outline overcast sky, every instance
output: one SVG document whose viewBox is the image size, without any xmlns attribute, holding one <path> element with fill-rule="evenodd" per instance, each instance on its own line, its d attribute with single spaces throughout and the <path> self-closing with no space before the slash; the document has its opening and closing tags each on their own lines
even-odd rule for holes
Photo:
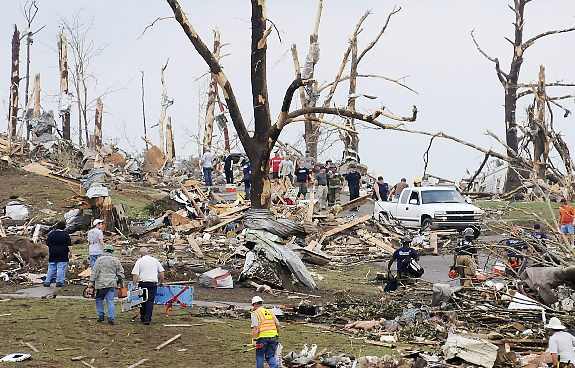
<svg viewBox="0 0 575 368">
<path fill-rule="evenodd" d="M 382 105 L 396 114 L 409 115 L 412 105 L 417 105 L 420 113 L 417 122 L 411 124 L 414 129 L 445 132 L 487 147 L 502 148 L 483 133 L 488 129 L 504 136 L 503 91 L 497 80 L 492 63 L 480 56 L 468 34 L 473 28 L 482 46 L 490 55 L 499 57 L 506 70 L 513 51 L 503 37 L 513 35 L 513 15 L 505 0 L 325 0 L 320 32 L 321 57 L 316 69 L 316 78 L 322 83 L 333 80 L 353 27 L 361 15 L 368 9 L 372 11 L 360 36 L 360 49 L 371 41 L 395 4 L 404 9 L 395 17 L 381 41 L 365 58 L 360 67 L 360 73 L 379 74 L 395 78 L 408 76 L 404 81 L 418 91 L 417 95 L 382 80 L 360 80 L 358 90 L 363 93 L 378 96 L 378 100 L 360 103 L 359 110 L 370 112 Z M 199 100 L 199 93 L 205 88 L 207 68 L 174 19 L 159 22 L 140 37 L 145 27 L 158 17 L 171 16 L 171 10 L 165 0 L 58 0 L 39 0 L 40 9 L 36 22 L 37 26 L 47 25 L 36 37 L 32 49 L 31 72 L 42 74 L 42 108 L 57 111 L 58 79 L 58 57 L 56 42 L 61 20 L 78 16 L 87 23 L 93 23 L 90 36 L 104 50 L 92 62 L 91 71 L 99 80 L 91 96 L 111 90 L 115 92 L 105 95 L 104 140 L 113 140 L 130 152 L 143 148 L 143 134 L 140 97 L 140 71 L 145 71 L 147 120 L 149 126 L 157 122 L 160 108 L 160 67 L 169 58 L 167 77 L 169 94 L 175 101 L 169 112 L 173 119 L 178 157 L 197 153 L 197 146 L 193 137 L 198 130 Z M 245 121 L 252 122 L 251 97 L 249 75 L 250 7 L 248 0 L 180 0 L 196 29 L 208 44 L 212 43 L 212 29 L 217 26 L 226 45 L 223 65 L 239 99 Z M 276 117 L 286 88 L 293 78 L 293 66 L 289 48 L 296 43 L 303 63 L 316 7 L 316 0 L 268 0 L 268 16 L 279 27 L 281 42 L 275 34 L 268 41 L 268 81 L 272 114 Z M 393 182 L 403 176 L 411 178 L 423 172 L 422 156 L 428 146 L 428 138 L 397 132 L 368 129 L 361 132 L 360 156 L 373 172 Z M 524 82 L 536 80 L 539 64 L 546 64 L 548 80 L 575 80 L 574 34 L 546 37 L 527 52 L 521 78 Z M 481 153 L 451 142 L 436 140 L 430 155 L 429 171 L 435 175 L 457 179 L 464 175 L 466 170 L 474 171 L 483 157 Z M 575 25 L 575 2 L 571 0 L 535 0 L 526 8 L 526 37 L 552 29 Z M 23 0 L 4 0 L 1 5 L 0 22 L 4 42 L 0 42 L 0 93 L 0 113 L 6 117 L 9 94 L 10 46 L 13 23 L 24 29 Z M 555 127 L 566 134 L 569 147 L 574 151 L 573 116 L 565 119 L 556 114 Z M 279 139 L 288 142 L 301 141 L 303 125 L 291 124 Z M 346 83 L 334 101 L 339 105 L 346 104 Z M 333 159 L 340 159 L 341 147 L 341 143 L 330 151 Z M 73 134 L 77 134 L 77 113 L 72 111 Z M 518 120 L 525 119 L 523 103 L 518 110 Z M 25 52 L 21 53 L 21 76 L 24 72 Z M 154 141 L 158 142 L 158 128 L 151 132 Z M 299 106 L 299 100 L 294 98 L 293 110 Z M 573 99 L 565 103 L 573 109 Z"/>
</svg>

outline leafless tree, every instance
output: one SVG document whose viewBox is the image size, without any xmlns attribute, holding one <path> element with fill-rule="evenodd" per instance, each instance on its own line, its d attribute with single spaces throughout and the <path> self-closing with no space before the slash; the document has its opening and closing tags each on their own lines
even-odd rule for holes
<svg viewBox="0 0 575 368">
<path fill-rule="evenodd" d="M 92 22 L 83 22 L 78 13 L 70 20 L 62 20 L 63 26 L 67 34 L 67 41 L 71 51 L 72 57 L 72 66 L 70 69 L 70 73 L 74 90 L 78 113 L 78 130 L 79 134 L 78 139 L 79 145 L 83 144 L 82 134 L 85 133 L 85 142 L 89 142 L 88 115 L 88 109 L 96 103 L 97 97 L 90 100 L 89 95 L 97 80 L 91 72 L 92 60 L 101 53 L 102 48 L 97 46 L 94 41 L 90 38 L 90 33 L 92 26 Z"/>
<path fill-rule="evenodd" d="M 297 110 L 289 111 L 294 94 L 300 87 L 314 82 L 297 77 L 290 83 L 285 93 L 279 114 L 273 124 L 271 115 L 267 84 L 267 46 L 268 36 L 273 32 L 273 26 L 268 26 L 268 20 L 265 15 L 266 0 L 251 0 L 251 58 L 250 65 L 253 114 L 254 114 L 254 132 L 251 136 L 242 117 L 232 84 L 225 74 L 216 57 L 194 28 L 182 8 L 178 0 L 166 0 L 173 12 L 176 19 L 199 55 L 204 59 L 212 74 L 216 76 L 218 85 L 222 90 L 231 119 L 239 139 L 252 165 L 252 179 L 251 202 L 252 208 L 269 208 L 271 196 L 271 187 L 268 175 L 270 154 L 284 127 L 298 118 L 310 114 L 318 114 L 337 115 L 343 118 L 360 120 L 382 127 L 386 126 L 376 119 L 387 114 L 383 109 L 379 109 L 369 115 L 350 110 L 345 107 L 303 107 Z"/>
<path fill-rule="evenodd" d="M 39 8 L 36 0 L 27 0 L 24 4 L 22 9 L 26 23 L 26 31 L 23 36 L 26 37 L 26 70 L 25 99 L 25 109 L 29 108 L 28 104 L 29 102 L 29 95 L 30 73 L 30 56 L 31 46 L 33 43 L 33 37 L 42 30 L 46 26 L 43 26 L 33 32 L 32 28 L 35 20 L 39 11 Z M 28 123 L 26 125 L 26 136 L 29 140 L 30 132 L 30 127 Z"/>
<path fill-rule="evenodd" d="M 499 58 L 491 56 L 481 48 L 472 30 L 471 35 L 472 39 L 478 50 L 483 56 L 494 64 L 496 75 L 504 90 L 505 98 L 504 104 L 505 108 L 505 122 L 506 136 L 505 143 L 508 148 L 508 156 L 512 157 L 519 154 L 520 142 L 518 132 L 518 124 L 516 116 L 517 104 L 520 98 L 533 93 L 533 85 L 527 84 L 521 84 L 519 81 L 521 69 L 524 61 L 525 52 L 539 40 L 548 36 L 571 32 L 575 31 L 575 27 L 548 31 L 536 35 L 526 40 L 524 36 L 525 26 L 526 22 L 525 17 L 525 7 L 534 0 L 513 0 L 513 4 L 508 6 L 514 14 L 515 18 L 514 24 L 514 39 L 505 37 L 505 40 L 509 42 L 513 51 L 510 65 L 508 71 L 503 71 Z M 505 189 L 509 191 L 519 187 L 521 183 L 520 170 L 510 167 L 505 185 Z M 545 84 L 549 87 L 564 86 L 561 82 Z"/>
</svg>

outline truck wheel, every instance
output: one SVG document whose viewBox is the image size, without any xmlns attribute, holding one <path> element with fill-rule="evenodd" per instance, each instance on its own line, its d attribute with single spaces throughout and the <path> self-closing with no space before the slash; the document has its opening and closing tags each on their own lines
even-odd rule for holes
<svg viewBox="0 0 575 368">
<path fill-rule="evenodd" d="M 422 219 L 421 226 L 422 230 L 431 229 L 431 227 L 433 223 L 432 219 L 429 217 L 425 217 Z"/>
</svg>

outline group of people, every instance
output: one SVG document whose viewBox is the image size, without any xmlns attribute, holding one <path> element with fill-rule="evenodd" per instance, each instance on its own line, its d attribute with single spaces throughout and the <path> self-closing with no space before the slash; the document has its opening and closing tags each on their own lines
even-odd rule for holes
<svg viewBox="0 0 575 368">
<path fill-rule="evenodd" d="M 115 307 L 114 300 L 116 296 L 116 291 L 119 287 L 123 287 L 125 278 L 123 266 L 118 258 L 114 256 L 114 246 L 104 244 L 104 220 L 97 219 L 92 222 L 93 227 L 87 233 L 88 249 L 88 261 L 90 268 L 90 280 L 87 294 L 95 296 L 97 318 L 98 322 L 105 322 L 105 303 L 107 307 L 108 324 L 115 324 Z M 140 321 L 146 325 L 150 325 L 157 287 L 163 283 L 164 275 L 164 268 L 158 260 L 148 254 L 148 249 L 143 246 L 140 250 L 141 257 L 136 261 L 131 273 L 133 284 L 147 291 L 147 300 L 140 306 Z M 70 236 L 66 230 L 66 222 L 58 222 L 48 234 L 47 238 L 48 254 L 48 268 L 43 283 L 44 287 L 50 287 L 54 281 L 58 288 L 64 286 L 69 262 L 70 248 L 72 244 Z"/>
</svg>

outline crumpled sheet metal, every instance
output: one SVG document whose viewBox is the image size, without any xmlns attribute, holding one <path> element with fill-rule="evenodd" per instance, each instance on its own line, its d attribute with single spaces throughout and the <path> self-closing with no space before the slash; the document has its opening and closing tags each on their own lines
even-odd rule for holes
<svg viewBox="0 0 575 368">
<path fill-rule="evenodd" d="M 558 285 L 564 284 L 571 286 L 575 286 L 575 266 L 571 266 L 569 267 L 527 267 L 521 277 L 532 290 L 535 290 L 546 305 L 551 305 L 557 302 L 558 299 L 554 292 Z"/>
<path fill-rule="evenodd" d="M 245 228 L 257 230 L 264 230 L 278 236 L 286 239 L 292 236 L 306 236 L 306 231 L 304 226 L 288 219 L 276 219 L 270 211 L 266 209 L 249 209 L 246 213 L 244 219 Z"/>
<path fill-rule="evenodd" d="M 92 185 L 97 184 L 101 184 L 105 183 L 107 174 L 103 168 L 94 168 L 87 174 L 82 177 L 81 180 L 82 185 L 85 190 L 89 190 Z"/>
<path fill-rule="evenodd" d="M 317 286 L 313 278 L 306 267 L 296 253 L 290 249 L 282 245 L 277 243 L 280 239 L 275 235 L 262 230 L 249 230 L 246 234 L 246 239 L 255 241 L 256 243 L 255 251 L 259 254 L 264 253 L 266 257 L 271 261 L 286 265 L 297 280 L 307 287 L 313 289 L 317 289 Z"/>
<path fill-rule="evenodd" d="M 492 368 L 497 357 L 498 346 L 484 340 L 471 338 L 461 335 L 453 334 L 449 334 L 447 339 L 442 348 L 446 360 L 458 357 L 468 362 L 487 368 Z"/>
</svg>

